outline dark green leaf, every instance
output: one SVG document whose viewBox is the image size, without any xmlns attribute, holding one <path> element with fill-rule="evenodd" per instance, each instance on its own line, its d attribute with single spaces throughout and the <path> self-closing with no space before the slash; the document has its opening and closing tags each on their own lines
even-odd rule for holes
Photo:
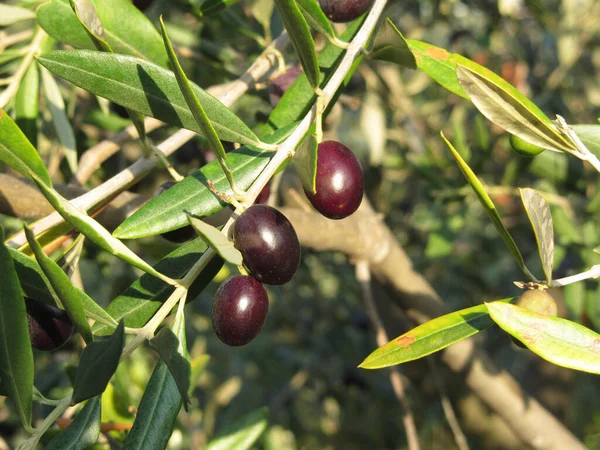
<svg viewBox="0 0 600 450">
<path fill-rule="evenodd" d="M 24 229 L 27 240 L 36 257 L 37 261 L 53 288 L 76 328 L 88 344 L 93 341 L 93 335 L 83 308 L 82 296 L 85 295 L 81 290 L 74 286 L 69 278 L 55 262 L 46 255 L 36 239 L 32 231 L 25 224 Z"/>
<path fill-rule="evenodd" d="M 32 179 L 32 173 L 34 173 L 45 183 L 50 186 L 51 180 L 47 170 L 42 160 L 36 150 L 31 144 L 27 138 L 15 123 L 4 110 L 0 109 L 0 161 L 6 164 L 28 178 Z"/>
<path fill-rule="evenodd" d="M 0 226 L 0 265 L 2 272 L 0 279 L 0 377 L 4 390 L 15 406 L 22 423 L 26 427 L 31 427 L 33 392 L 34 370 L 34 363 L 28 327 L 28 322 L 25 303 L 10 253 L 4 243 L 4 232 Z"/>
<path fill-rule="evenodd" d="M 571 125 L 571 126 L 577 135 L 588 149 L 595 155 L 600 158 L 600 125 L 594 125 L 582 124 L 580 125 Z"/>
<path fill-rule="evenodd" d="M 156 235 L 188 225 L 187 213 L 197 217 L 204 217 L 214 214 L 227 205 L 209 187 L 209 181 L 214 186 L 214 190 L 225 196 L 235 195 L 218 162 L 214 161 L 192 174 L 160 195 L 153 198 L 124 222 L 113 232 L 114 236 L 124 239 L 130 239 Z M 246 146 L 238 149 L 228 154 L 228 165 L 234 175 L 237 186 L 241 189 L 246 189 L 251 185 L 271 159 L 274 152 Z M 292 125 L 263 138 L 266 143 L 274 143 L 281 142 L 293 129 L 296 125 Z"/>
<path fill-rule="evenodd" d="M 118 321 L 123 320 L 128 327 L 142 327 L 154 314 L 173 291 L 173 287 L 145 273 L 107 306 L 107 312 Z M 181 279 L 209 247 L 199 238 L 182 245 L 161 260 L 154 268 L 169 276 Z M 187 300 L 192 302 L 210 282 L 223 266 L 223 260 L 216 256 L 195 280 L 188 291 Z M 110 333 L 112 328 L 103 324 L 95 324 L 93 330 L 95 334 L 102 335 Z"/>
<path fill-rule="evenodd" d="M 479 305 L 450 313 L 431 320 L 394 339 L 373 352 L 358 366 L 365 369 L 377 369 L 391 366 L 418 359 L 431 354 L 469 337 L 493 325 L 493 320 L 489 317 L 486 305 Z M 502 299 L 501 302 L 509 302 L 517 299 L 515 298 Z"/>
<path fill-rule="evenodd" d="M 268 422 L 268 408 L 261 408 L 244 416 L 217 434 L 217 435 L 208 445 L 206 450 L 227 450 L 231 449 L 242 450 L 246 450 L 251 448 L 266 429 Z"/>
<path fill-rule="evenodd" d="M 486 304 L 491 317 L 502 329 L 518 339 L 532 351 L 547 360 L 557 365 L 577 370 L 593 373 L 600 374 L 600 335 L 581 325 L 562 318 L 547 316 L 529 311 L 514 305 L 494 302 Z"/>
<path fill-rule="evenodd" d="M 90 399 L 76 416 L 70 425 L 43 448 L 46 450 L 82 450 L 94 444 L 97 440 L 100 434 L 101 418 L 101 396 L 97 396 Z"/>
<path fill-rule="evenodd" d="M 293 160 L 301 182 L 304 189 L 308 192 L 315 193 L 316 191 L 316 184 L 318 143 L 314 134 L 309 134 L 304 139 L 294 156 Z"/>
<path fill-rule="evenodd" d="M 310 25 L 320 33 L 331 38 L 336 38 L 335 32 L 329 20 L 320 7 L 316 0 L 297 0 L 297 5 Z"/>
<path fill-rule="evenodd" d="M 55 74 L 86 90 L 146 116 L 154 117 L 167 123 L 200 133 L 202 132 L 188 107 L 173 73 L 152 63 L 143 61 L 133 57 L 94 51 L 78 50 L 80 51 L 53 51 L 39 57 L 39 62 Z M 223 140 L 245 144 L 258 144 L 258 138 L 239 118 L 217 99 L 191 82 L 194 93 L 202 104 L 219 136 Z"/>
<path fill-rule="evenodd" d="M 284 24 L 301 63 L 308 80 L 312 87 L 315 88 L 319 86 L 320 78 L 320 72 L 315 49 L 315 45 L 307 23 L 297 5 L 295 0 L 275 0 L 278 9 Z"/>
<path fill-rule="evenodd" d="M 17 125 L 23 132 L 27 138 L 31 143 L 33 147 L 37 147 L 37 119 L 39 111 L 39 95 L 40 87 L 38 66 L 35 62 L 30 64 L 28 69 L 25 73 L 15 97 L 15 121 Z"/>
<path fill-rule="evenodd" d="M 220 230 L 202 221 L 191 216 L 188 216 L 190 223 L 201 236 L 203 240 L 213 248 L 225 261 L 237 266 L 242 265 L 243 260 L 241 252 L 234 247 L 233 242 L 228 239 Z"/>
<path fill-rule="evenodd" d="M 184 314 L 177 313 L 172 329 L 166 327 L 162 328 L 156 336 L 150 340 L 151 347 L 154 348 L 166 364 L 177 385 L 184 407 L 187 411 L 190 401 L 188 393 L 189 393 L 191 381 L 191 366 L 187 349 L 185 330 L 185 321 Z"/>
<path fill-rule="evenodd" d="M 522 200 L 524 206 L 534 231 L 538 248 L 540 258 L 547 283 L 550 285 L 552 278 L 552 270 L 554 262 L 554 234 L 552 216 L 549 206 L 545 200 L 534 190 L 529 188 L 519 189 Z"/>
<path fill-rule="evenodd" d="M 199 15 L 203 16 L 214 14 L 239 2 L 241 0 L 206 0 L 199 5 L 198 11 Z"/>
<path fill-rule="evenodd" d="M 132 56 L 150 61 L 165 67 L 167 66 L 167 57 L 160 36 L 148 18 L 129 1 L 117 0 L 92 0 L 99 18 L 104 28 L 108 43 L 114 52 Z M 59 41 L 79 49 L 96 49 L 94 43 L 77 18 L 70 5 L 68 0 L 51 0 L 38 8 L 37 15 L 38 24 L 51 36 Z"/>
<path fill-rule="evenodd" d="M 372 58 L 391 62 L 413 69 L 417 69 L 417 64 L 415 58 L 402 34 L 393 23 L 389 17 L 382 24 L 377 31 L 371 51 Z"/>
<path fill-rule="evenodd" d="M 73 397 L 73 403 L 75 404 L 100 394 L 104 391 L 111 378 L 118 366 L 125 340 L 124 325 L 122 320 L 112 335 L 106 338 L 100 338 L 89 344 L 84 350 L 80 359 L 75 378 Z"/>
</svg>

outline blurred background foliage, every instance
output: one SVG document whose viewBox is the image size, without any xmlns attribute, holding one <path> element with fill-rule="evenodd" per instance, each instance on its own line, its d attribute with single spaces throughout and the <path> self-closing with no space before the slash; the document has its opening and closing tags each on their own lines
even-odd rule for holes
<svg viewBox="0 0 600 450">
<path fill-rule="evenodd" d="M 541 275 L 534 237 L 515 188 L 528 186 L 537 189 L 551 205 L 556 237 L 556 278 L 583 271 L 600 260 L 590 249 L 600 245 L 600 180 L 573 157 L 547 151 L 532 159 L 511 152 L 507 134 L 490 124 L 468 103 L 435 84 L 423 72 L 401 69 L 390 64 L 369 61 L 361 65 L 328 120 L 325 138 L 337 138 L 359 155 L 367 174 L 368 195 L 414 263 L 453 310 L 519 293 L 512 281 L 521 279 L 520 272 L 438 135 L 442 129 L 483 182 L 534 273 Z M 190 414 L 182 411 L 169 448 L 200 448 L 220 429 L 246 413 L 265 405 L 270 408 L 270 425 L 255 448 L 269 450 L 306 449 L 405 449 L 399 406 L 385 371 L 361 371 L 356 367 L 377 345 L 362 304 L 353 268 L 343 254 L 317 253 L 305 248 L 299 274 L 286 286 L 269 288 L 271 310 L 265 328 L 255 341 L 243 348 L 228 348 L 215 337 L 210 322 L 211 301 L 219 282 L 237 269 L 226 266 L 209 288 L 188 307 L 188 343 L 192 357 L 211 355 L 205 370 L 197 380 Z M 408 38 L 424 40 L 477 61 L 501 75 L 527 95 L 551 117 L 560 113 L 570 123 L 596 123 L 600 114 L 600 4 L 599 0 L 402 1 L 390 1 L 386 14 Z M 181 59 L 188 76 L 204 88 L 239 76 L 283 26 L 275 12 L 268 33 L 253 16 L 270 2 L 245 0 L 208 18 L 194 13 L 198 0 L 156 0 L 146 12 L 154 22 L 164 13 L 172 41 L 189 56 Z M 511 345 L 507 336 L 495 327 L 476 337 L 492 356 L 591 448 L 600 448 L 600 385 L 594 376 L 559 368 Z M 438 364 L 433 368 L 424 360 L 402 366 L 423 449 L 456 448 L 442 411 L 437 380 L 441 380 L 455 406 L 472 448 L 493 449 L 519 448 L 506 426 Z M 131 423 L 157 356 L 146 346 L 122 364 L 103 399 L 103 422 Z M 94 98 L 58 80 L 69 109 L 80 153 L 128 125 L 121 108 L 112 106 L 108 117 L 101 112 Z M 79 269 L 86 291 L 104 306 L 139 275 L 132 267 L 87 245 Z M 595 279 L 554 292 L 560 314 L 600 331 L 600 284 Z M 70 383 L 63 371 L 77 361 L 79 343 L 74 339 L 67 347 L 48 355 L 36 354 L 36 384 L 41 392 L 58 398 Z M 57 183 L 69 181 L 69 170 L 51 142 L 52 130 L 41 98 L 39 149 L 53 165 L 53 178 Z M 259 127 L 271 110 L 266 88 L 246 95 L 233 108 L 248 124 Z M 200 137 L 179 150 L 170 160 L 185 175 L 212 158 Z M 101 166 L 87 185 L 92 188 L 140 157 L 140 147 L 133 142 Z M 10 448 L 23 438 L 17 418 L 0 400 L 0 435 Z M 147 260 L 155 262 L 175 247 L 159 237 L 128 243 Z M 158 170 L 130 190 L 148 196 L 169 176 L 165 170 Z M 18 62 L 0 55 L 0 75 L 6 76 Z M 7 235 L 21 227 L 17 220 L 1 216 Z M 164 127 L 150 135 L 157 142 L 174 131 Z M 28 21 L 2 30 L 10 34 L 33 25 Z M 118 440 L 120 431 L 112 431 L 106 436 Z M 295 63 L 290 48 L 285 61 Z"/>
</svg>

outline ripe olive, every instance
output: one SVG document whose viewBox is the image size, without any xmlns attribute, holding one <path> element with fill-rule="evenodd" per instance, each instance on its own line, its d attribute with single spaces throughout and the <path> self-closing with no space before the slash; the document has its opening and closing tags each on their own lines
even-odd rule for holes
<svg viewBox="0 0 600 450">
<path fill-rule="evenodd" d="M 251 276 L 237 275 L 231 277 L 224 281 L 217 291 L 213 305 L 212 314 L 213 329 L 221 341 L 230 346 L 242 346 L 253 340 L 259 333 L 266 319 L 269 306 L 267 293 L 262 284 Z"/>
<path fill-rule="evenodd" d="M 279 211 L 267 205 L 253 205 L 244 212 L 236 221 L 233 228 L 233 241 L 236 248 L 242 253 L 244 264 L 252 276 L 262 283 L 274 285 L 279 285 L 287 283 L 297 271 L 300 261 L 300 244 L 294 228 L 287 218 Z"/>
<path fill-rule="evenodd" d="M 65 311 L 29 298 L 25 298 L 30 338 L 33 347 L 45 351 L 55 351 L 67 343 L 73 332 L 73 325 L 69 317 Z"/>
<path fill-rule="evenodd" d="M 272 80 L 272 81 L 268 88 L 268 92 L 269 100 L 272 106 L 276 106 L 279 101 L 288 89 L 296 80 L 298 76 L 302 73 L 302 69 L 297 67 L 293 67 L 286 72 Z"/>
<path fill-rule="evenodd" d="M 370 9 L 370 8 L 374 0 L 320 0 L 320 5 L 322 10 L 329 19 L 334 22 L 348 22 L 353 20 L 360 16 Z"/>
<path fill-rule="evenodd" d="M 515 135 L 511 134 L 509 139 L 512 149 L 518 154 L 522 156 L 528 157 L 532 157 L 537 155 L 545 150 L 545 149 L 529 142 Z"/>
<path fill-rule="evenodd" d="M 363 172 L 359 161 L 349 148 L 336 141 L 325 141 L 318 145 L 318 153 L 316 183 L 316 193 L 305 192 L 312 205 L 323 215 L 331 219 L 342 219 L 354 213 L 360 205 L 363 195 Z"/>
<path fill-rule="evenodd" d="M 194 229 L 190 224 L 181 228 L 163 233 L 161 236 L 167 240 L 174 243 L 184 243 L 196 237 L 197 235 Z M 155 197 L 161 194 L 172 187 L 177 183 L 171 180 L 164 183 L 156 189 L 153 196 Z"/>
</svg>

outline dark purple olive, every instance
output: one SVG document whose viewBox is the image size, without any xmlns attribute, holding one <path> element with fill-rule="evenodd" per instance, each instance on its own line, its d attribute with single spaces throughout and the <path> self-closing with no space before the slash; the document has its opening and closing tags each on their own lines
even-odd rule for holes
<svg viewBox="0 0 600 450">
<path fill-rule="evenodd" d="M 289 282 L 298 269 L 300 261 L 300 247 L 298 238 L 292 225 L 282 213 L 272 207 L 264 205 L 253 205 L 244 212 L 234 224 L 233 233 L 234 246 L 240 251 L 243 257 L 244 264 L 252 276 L 262 283 L 273 285 L 280 285 Z"/>
<path fill-rule="evenodd" d="M 270 188 L 270 184 L 266 184 L 261 191 L 257 197 L 254 203 L 257 204 L 264 204 L 268 202 L 271 192 Z"/>
<path fill-rule="evenodd" d="M 269 306 L 267 293 L 262 284 L 251 276 L 237 275 L 229 278 L 223 282 L 217 291 L 213 305 L 212 314 L 213 329 L 221 341 L 230 346 L 241 346 L 247 344 L 257 336 L 265 322 Z"/>
<path fill-rule="evenodd" d="M 277 105 L 277 104 L 281 98 L 292 84 L 296 81 L 297 77 L 302 73 L 302 69 L 296 67 L 292 67 L 288 71 L 272 80 L 272 81 L 268 88 L 268 93 L 270 102 L 273 107 Z"/>
<path fill-rule="evenodd" d="M 363 172 L 359 161 L 349 148 L 336 141 L 325 141 L 318 145 L 318 153 L 316 183 L 316 193 L 305 192 L 312 205 L 323 215 L 331 219 L 342 219 L 354 213 L 360 205 L 363 195 Z"/>
<path fill-rule="evenodd" d="M 357 18 L 369 10 L 374 0 L 320 0 L 320 5 L 322 10 L 329 19 L 334 22 L 348 22 Z"/>
<path fill-rule="evenodd" d="M 67 313 L 60 309 L 29 298 L 25 298 L 29 330 L 32 346 L 37 349 L 45 351 L 54 351 L 66 344 L 73 332 L 73 325 Z"/>
<path fill-rule="evenodd" d="M 187 226 L 161 234 L 162 237 L 171 242 L 176 243 L 184 243 L 196 237 L 197 235 L 194 229 L 191 225 L 187 225 Z M 153 196 L 155 197 L 161 194 L 177 184 L 176 182 L 171 180 L 164 183 L 157 188 Z"/>
</svg>

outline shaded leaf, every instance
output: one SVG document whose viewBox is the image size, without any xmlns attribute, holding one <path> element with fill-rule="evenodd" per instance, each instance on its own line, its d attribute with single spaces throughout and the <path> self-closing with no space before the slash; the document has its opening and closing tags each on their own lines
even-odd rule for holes
<svg viewBox="0 0 600 450">
<path fill-rule="evenodd" d="M 395 63 L 413 69 L 417 69 L 417 64 L 415 58 L 402 34 L 394 24 L 390 18 L 387 18 L 378 29 L 370 52 L 372 58 Z"/>
<path fill-rule="evenodd" d="M 74 286 L 69 278 L 55 262 L 46 255 L 40 245 L 36 240 L 34 235 L 27 225 L 24 225 L 25 234 L 28 242 L 35 255 L 36 259 L 68 314 L 76 328 L 88 344 L 93 341 L 93 335 L 83 308 L 82 296 L 85 295 L 81 290 Z"/>
<path fill-rule="evenodd" d="M 575 132 L 579 138 L 590 151 L 595 155 L 600 158 L 600 125 L 594 125 L 583 124 L 579 125 L 571 125 L 571 127 Z"/>
<path fill-rule="evenodd" d="M 319 87 L 320 73 L 315 49 L 315 45 L 307 23 L 304 17 L 296 4 L 295 0 L 275 0 L 279 12 L 283 21 L 284 26 L 289 35 L 303 68 L 309 82 L 313 88 Z"/>
<path fill-rule="evenodd" d="M 452 145 L 441 132 L 442 139 L 443 138 L 464 175 L 476 194 L 480 202 L 508 248 L 526 277 L 530 279 L 535 279 L 527 268 L 520 252 L 512 237 L 504 225 L 499 215 L 493 202 L 489 196 L 485 191 L 485 189 L 475 174 Z"/>
<path fill-rule="evenodd" d="M 455 343 L 474 335 L 490 326 L 495 322 L 489 317 L 486 305 L 482 304 L 450 313 L 428 321 L 387 343 L 370 354 L 358 367 L 366 369 L 377 369 L 391 366 L 418 359 L 443 349 Z M 501 300 L 501 302 L 510 302 L 518 298 L 514 297 Z"/>
<path fill-rule="evenodd" d="M 175 381 L 164 361 L 160 359 L 156 366 L 149 381 L 139 406 L 134 424 L 124 443 L 124 450 L 164 450 L 172 433 L 177 417 L 182 405 L 182 400 Z"/>
<path fill-rule="evenodd" d="M 458 81 L 473 103 L 485 117 L 506 131 L 530 143 L 546 149 L 557 151 L 572 151 L 575 147 L 564 139 L 553 125 L 537 116 L 534 109 L 530 108 L 531 102 L 519 93 L 516 89 L 506 82 L 498 83 L 499 76 L 487 77 L 483 71 L 476 71 L 458 64 L 456 70 Z"/>
<path fill-rule="evenodd" d="M 144 274 L 127 288 L 108 305 L 107 312 L 118 321 L 124 321 L 125 326 L 135 328 L 142 327 L 156 312 L 173 291 L 173 287 L 150 275 Z M 156 264 L 155 268 L 168 276 L 175 278 L 182 278 L 187 272 L 199 259 L 209 246 L 198 238 L 190 242 L 183 244 Z M 215 256 L 208 265 L 195 280 L 188 290 L 187 301 L 193 301 L 210 282 L 223 266 L 223 260 Z M 102 324 L 95 324 L 92 329 L 96 335 L 104 335 L 111 332 L 113 328 Z"/>
<path fill-rule="evenodd" d="M 129 1 L 117 0 L 91 0 L 103 26 L 108 43 L 114 52 L 147 60 L 166 67 L 168 60 L 159 34 L 148 18 Z M 37 8 L 37 23 L 51 36 L 58 41 L 79 49 L 96 49 L 94 43 L 81 24 L 71 7 L 68 0 L 51 0 Z"/>
<path fill-rule="evenodd" d="M 73 403 L 76 404 L 82 401 L 100 394 L 104 391 L 111 378 L 118 366 L 125 340 L 124 327 L 122 320 L 119 325 L 111 336 L 104 338 L 100 338 L 89 344 L 84 350 L 80 359 L 75 378 L 73 394 Z"/>
<path fill-rule="evenodd" d="M 35 19 L 35 13 L 28 9 L 13 5 L 4 4 L 0 4 L 0 27 L 6 27 L 24 20 Z"/>
<path fill-rule="evenodd" d="M 200 16 L 205 16 L 214 14 L 239 2 L 241 0 L 205 0 L 199 5 L 198 12 Z"/>
<path fill-rule="evenodd" d="M 316 181 L 318 154 L 318 143 L 314 134 L 309 134 L 303 140 L 295 154 L 293 160 L 304 190 L 314 194 L 316 191 Z"/>
<path fill-rule="evenodd" d="M 241 252 L 235 248 L 233 242 L 228 239 L 220 230 L 200 220 L 188 215 L 188 219 L 190 223 L 201 236 L 205 242 L 211 246 L 224 260 L 234 265 L 238 266 L 242 265 L 243 259 Z"/>
<path fill-rule="evenodd" d="M 250 449 L 256 442 L 265 430 L 268 424 L 268 408 L 264 407 L 254 411 L 244 416 L 224 429 L 215 436 L 209 443 L 206 450 L 227 450 L 231 449 L 242 450 Z"/>
<path fill-rule="evenodd" d="M 90 399 L 76 416 L 71 424 L 63 431 L 49 442 L 44 448 L 46 450 L 82 450 L 94 444 L 98 439 L 100 433 L 101 421 L 101 396 L 97 396 Z"/>
<path fill-rule="evenodd" d="M 108 43 L 104 29 L 93 4 L 87 0 L 70 0 L 71 7 L 75 13 L 77 18 L 94 44 L 95 48 L 100 51 L 104 51 L 112 53 L 113 51 Z"/>
<path fill-rule="evenodd" d="M 40 89 L 38 65 L 35 63 L 31 63 L 20 83 L 19 88 L 15 96 L 15 121 L 17 125 L 31 143 L 33 147 L 37 147 L 37 119 L 39 111 L 39 89 Z"/>
<path fill-rule="evenodd" d="M 51 71 L 79 87 L 146 116 L 154 117 L 167 123 L 201 133 L 202 131 L 196 122 L 182 94 L 174 74 L 152 63 L 143 61 L 133 57 L 96 51 L 79 50 L 77 51 L 54 51 L 41 55 L 38 59 L 40 63 Z M 195 94 L 202 104 L 219 136 L 223 140 L 245 144 L 258 144 L 258 138 L 239 118 L 217 99 L 193 83 L 190 83 Z"/>
<path fill-rule="evenodd" d="M 36 150 L 31 144 L 27 138 L 15 123 L 4 110 L 0 109 L 0 161 L 6 164 L 26 177 L 32 179 L 32 173 L 35 173 L 46 185 L 52 185 L 51 180 L 47 170 L 42 160 Z"/>
<path fill-rule="evenodd" d="M 297 5 L 310 25 L 321 34 L 335 39 L 336 35 L 331 23 L 322 10 L 316 0 L 297 0 Z"/>
<path fill-rule="evenodd" d="M 22 424 L 26 427 L 31 427 L 34 374 L 34 361 L 28 327 L 28 322 L 25 303 L 10 253 L 4 243 L 4 232 L 0 226 L 0 265 L 2 272 L 0 279 L 0 375 L 2 389 L 12 401 L 21 420 Z"/>
<path fill-rule="evenodd" d="M 519 189 L 520 195 L 531 224 L 535 235 L 542 267 L 548 284 L 552 282 L 552 270 L 554 262 L 554 234 L 552 216 L 549 206 L 545 200 L 534 190 L 529 188 Z"/>
<path fill-rule="evenodd" d="M 581 325 L 565 319 L 534 313 L 514 305 L 493 302 L 486 304 L 490 315 L 495 322 L 505 331 L 518 339 L 532 351 L 541 357 L 557 365 L 590 373 L 600 374 L 600 335 Z"/>
<path fill-rule="evenodd" d="M 189 394 L 191 379 L 191 366 L 188 353 L 185 332 L 185 319 L 183 313 L 177 313 L 172 329 L 166 327 L 162 328 L 156 336 L 150 340 L 150 344 L 157 352 L 166 364 L 170 372 L 174 379 L 183 402 L 184 407 L 187 411 L 190 403 Z"/>
</svg>

